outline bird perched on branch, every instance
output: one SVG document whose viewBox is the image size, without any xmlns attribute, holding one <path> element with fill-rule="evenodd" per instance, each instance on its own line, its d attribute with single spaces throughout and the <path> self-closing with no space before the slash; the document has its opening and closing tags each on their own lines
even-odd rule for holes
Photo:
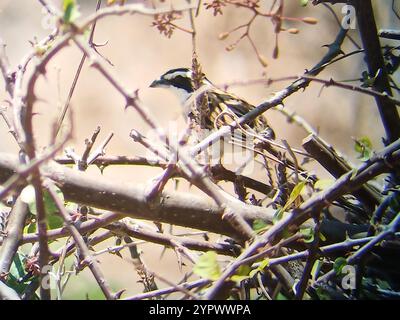
<svg viewBox="0 0 400 320">
<path fill-rule="evenodd" d="M 198 108 L 200 115 L 202 129 L 203 128 L 210 130 L 216 129 L 223 125 L 227 125 L 237 119 L 244 115 L 255 107 L 242 99 L 230 93 L 220 90 L 209 81 L 203 73 L 199 74 L 195 74 L 191 69 L 185 68 L 178 68 L 172 69 L 163 74 L 160 78 L 152 82 L 150 87 L 154 88 L 159 87 L 170 89 L 178 95 L 184 108 L 184 112 L 186 116 L 190 116 L 193 111 L 191 105 L 198 97 L 200 99 L 205 98 L 200 104 L 204 104 L 205 108 Z M 259 116 L 254 120 L 248 123 L 243 129 L 252 129 L 256 132 L 262 134 L 264 138 L 272 139 L 276 138 L 274 132 L 263 116 Z"/>
</svg>

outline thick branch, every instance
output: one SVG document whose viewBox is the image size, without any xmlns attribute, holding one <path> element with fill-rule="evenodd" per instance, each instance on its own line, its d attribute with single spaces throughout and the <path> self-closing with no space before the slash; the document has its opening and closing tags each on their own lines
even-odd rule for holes
<svg viewBox="0 0 400 320">
<path fill-rule="evenodd" d="M 187 193 L 177 192 L 164 192 L 152 201 L 148 203 L 146 187 L 131 184 L 114 182 L 104 176 L 94 177 L 84 172 L 79 172 L 53 163 L 41 168 L 44 177 L 52 179 L 61 188 L 66 200 L 115 212 L 131 217 L 174 224 L 208 231 L 231 236 L 238 237 L 237 231 L 227 222 L 221 219 L 223 209 L 218 206 L 211 200 L 206 200 L 202 197 Z M 271 222 L 275 211 L 271 209 L 247 205 L 238 201 L 236 206 L 238 213 L 251 223 L 255 219 L 261 219 Z M 19 166 L 16 157 L 0 153 L 0 183 L 10 177 Z"/>
<path fill-rule="evenodd" d="M 22 238 L 23 230 L 28 212 L 28 206 L 19 199 L 18 197 L 11 212 L 7 228 L 7 235 L 4 240 L 0 248 L 0 275 L 4 275 L 8 273 L 12 263 L 14 256 L 17 251 L 19 245 Z"/>
<path fill-rule="evenodd" d="M 388 75 L 382 54 L 376 25 L 372 5 L 370 0 L 354 0 L 353 3 L 356 7 L 357 20 L 361 38 L 363 43 L 364 50 L 369 73 L 372 77 L 378 74 L 374 84 L 374 89 L 381 92 L 385 92 L 390 96 L 392 96 Z M 380 97 L 376 96 L 375 98 L 385 130 L 388 141 L 388 143 L 395 141 L 400 137 L 400 118 L 395 104 L 385 97 Z"/>
</svg>

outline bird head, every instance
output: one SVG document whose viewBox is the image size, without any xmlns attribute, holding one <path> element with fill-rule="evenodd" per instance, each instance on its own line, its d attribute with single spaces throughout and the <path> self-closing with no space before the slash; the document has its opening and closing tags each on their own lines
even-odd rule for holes
<svg viewBox="0 0 400 320">
<path fill-rule="evenodd" d="M 195 90 L 193 79 L 193 73 L 191 69 L 187 68 L 175 68 L 177 69 L 172 69 L 166 72 L 158 79 L 153 81 L 150 86 L 152 88 L 165 88 L 169 89 L 177 94 L 183 104 Z M 206 79 L 203 80 L 207 81 Z"/>
</svg>

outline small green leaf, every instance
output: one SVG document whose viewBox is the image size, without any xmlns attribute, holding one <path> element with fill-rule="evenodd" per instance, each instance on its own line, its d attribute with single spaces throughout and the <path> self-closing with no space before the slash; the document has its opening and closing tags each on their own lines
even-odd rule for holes
<svg viewBox="0 0 400 320">
<path fill-rule="evenodd" d="M 379 278 L 376 279 L 377 285 L 380 289 L 387 290 L 392 290 L 391 286 L 390 285 L 387 281 L 379 279 Z"/>
<path fill-rule="evenodd" d="M 381 68 L 380 70 L 379 68 L 374 76 L 371 76 L 367 71 L 363 71 L 361 75 L 362 76 L 361 83 L 362 81 L 361 87 L 366 88 L 373 87 L 376 81 L 376 80 L 381 72 Z"/>
<path fill-rule="evenodd" d="M 251 270 L 248 277 L 251 278 L 252 278 L 257 275 L 257 273 L 261 272 L 260 271 L 259 268 L 258 268 Z"/>
<path fill-rule="evenodd" d="M 315 182 L 314 187 L 316 189 L 322 191 L 328 188 L 333 185 L 335 181 L 332 179 L 320 179 Z"/>
<path fill-rule="evenodd" d="M 313 228 L 309 227 L 310 228 L 306 228 L 300 229 L 300 233 L 304 235 L 304 242 L 306 243 L 310 243 L 314 241 L 314 232 Z"/>
<path fill-rule="evenodd" d="M 24 257 L 21 253 L 17 252 L 14 257 L 13 260 L 10 270 L 10 274 L 14 276 L 14 277 L 18 279 L 24 276 L 26 272 L 25 271 L 24 265 L 23 263 Z"/>
<path fill-rule="evenodd" d="M 24 263 L 25 258 L 22 253 L 17 252 L 14 256 L 12 264 L 10 268 L 9 275 L 8 273 L 6 284 L 13 289 L 19 294 L 22 294 L 26 289 L 30 282 L 35 281 L 37 280 L 31 278 L 24 282 L 20 281 L 21 278 L 25 277 L 26 273 Z"/>
<path fill-rule="evenodd" d="M 23 232 L 24 234 L 35 233 L 36 231 L 36 222 L 33 222 L 24 227 L 24 231 Z"/>
<path fill-rule="evenodd" d="M 54 201 L 50 195 L 47 190 L 44 190 L 43 195 L 44 204 L 47 217 L 48 228 L 53 229 L 58 228 L 63 225 L 63 221 L 61 217 L 58 216 L 58 210 L 56 205 Z M 30 211 L 33 215 L 37 215 L 36 205 L 35 190 L 32 185 L 29 185 L 23 189 L 21 193 L 21 200 L 28 205 Z M 29 228 L 25 228 L 24 232 L 29 233 L 36 232 L 36 225 L 37 224 L 33 223 L 27 226 Z M 64 197 L 61 190 L 56 186 L 56 193 L 62 202 L 64 202 Z"/>
<path fill-rule="evenodd" d="M 231 280 L 237 283 L 238 284 L 243 281 L 249 279 L 250 277 L 248 274 L 247 276 L 241 275 L 235 275 L 231 276 L 230 280 Z"/>
<path fill-rule="evenodd" d="M 63 0 L 63 13 L 64 11 L 63 20 L 65 24 L 68 24 L 73 23 L 80 15 L 80 14 L 76 0 Z"/>
<path fill-rule="evenodd" d="M 299 182 L 293 189 L 290 195 L 288 200 L 284 206 L 276 211 L 274 216 L 273 221 L 275 223 L 281 219 L 283 215 L 284 212 L 291 206 L 301 193 L 306 184 L 306 180 Z"/>
<path fill-rule="evenodd" d="M 46 211 L 47 214 L 49 215 L 54 214 L 58 212 L 58 209 L 53 199 L 46 189 L 44 192 L 44 203 Z M 62 191 L 57 187 L 55 187 L 55 190 L 57 195 L 60 199 L 63 204 L 64 201 L 64 197 Z"/>
<path fill-rule="evenodd" d="M 332 299 L 328 293 L 327 290 L 322 287 L 317 287 L 316 292 L 320 300 L 332 300 Z"/>
<path fill-rule="evenodd" d="M 343 268 L 343 267 L 347 265 L 347 261 L 344 257 L 340 257 L 336 259 L 334 263 L 333 268 L 337 275 L 340 275 Z"/>
<path fill-rule="evenodd" d="M 221 273 L 220 267 L 217 261 L 217 255 L 214 251 L 209 251 L 200 256 L 200 257 L 197 262 L 193 268 L 193 272 L 203 278 L 211 280 L 216 280 L 220 277 Z"/>
<path fill-rule="evenodd" d="M 55 214 L 51 214 L 47 216 L 47 220 L 48 228 L 50 229 L 54 229 L 61 228 L 63 225 L 63 220 L 59 215 Z"/>
<path fill-rule="evenodd" d="M 234 281 L 239 284 L 241 281 L 246 280 L 250 278 L 250 274 L 251 270 L 250 266 L 246 265 L 241 265 L 238 269 L 235 275 L 234 275 L 230 278 L 233 282 Z"/>
<path fill-rule="evenodd" d="M 236 274 L 239 275 L 248 275 L 251 270 L 251 267 L 247 265 L 241 265 L 237 270 Z"/>
<path fill-rule="evenodd" d="M 304 7 L 307 6 L 307 5 L 309 1 L 310 0 L 300 0 L 300 6 Z"/>
<path fill-rule="evenodd" d="M 270 262 L 268 258 L 267 258 L 263 260 L 258 268 L 261 272 L 262 271 L 266 268 L 268 267 Z"/>
<path fill-rule="evenodd" d="M 288 298 L 280 292 L 279 292 L 276 297 L 276 300 L 288 300 Z"/>
<path fill-rule="evenodd" d="M 357 168 L 353 168 L 351 171 L 351 175 L 350 180 L 352 180 L 357 176 L 358 172 Z"/>
<path fill-rule="evenodd" d="M 369 138 L 364 136 L 359 139 L 355 139 L 355 143 L 354 148 L 357 153 L 359 153 L 359 159 L 361 159 L 361 161 L 366 161 L 370 159 L 373 153 L 372 148 L 372 144 Z"/>
<path fill-rule="evenodd" d="M 317 259 L 314 264 L 311 271 L 311 276 L 313 281 L 316 281 L 317 278 L 320 270 L 323 264 L 323 262 L 321 260 Z"/>
<path fill-rule="evenodd" d="M 287 204 L 285 205 L 285 209 L 296 200 L 301 193 L 303 189 L 306 184 L 306 181 L 301 181 L 294 187 L 289 197 Z"/>
<path fill-rule="evenodd" d="M 261 219 L 255 219 L 253 222 L 253 229 L 255 232 L 259 232 L 263 231 L 268 228 L 269 225 L 263 220 Z"/>
</svg>

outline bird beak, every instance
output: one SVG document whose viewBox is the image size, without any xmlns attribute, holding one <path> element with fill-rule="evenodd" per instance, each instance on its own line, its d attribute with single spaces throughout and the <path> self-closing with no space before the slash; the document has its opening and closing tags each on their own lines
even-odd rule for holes
<svg viewBox="0 0 400 320">
<path fill-rule="evenodd" d="M 154 80 L 150 85 L 151 88 L 156 88 L 166 84 L 166 81 L 161 79 L 157 80 Z"/>
</svg>

